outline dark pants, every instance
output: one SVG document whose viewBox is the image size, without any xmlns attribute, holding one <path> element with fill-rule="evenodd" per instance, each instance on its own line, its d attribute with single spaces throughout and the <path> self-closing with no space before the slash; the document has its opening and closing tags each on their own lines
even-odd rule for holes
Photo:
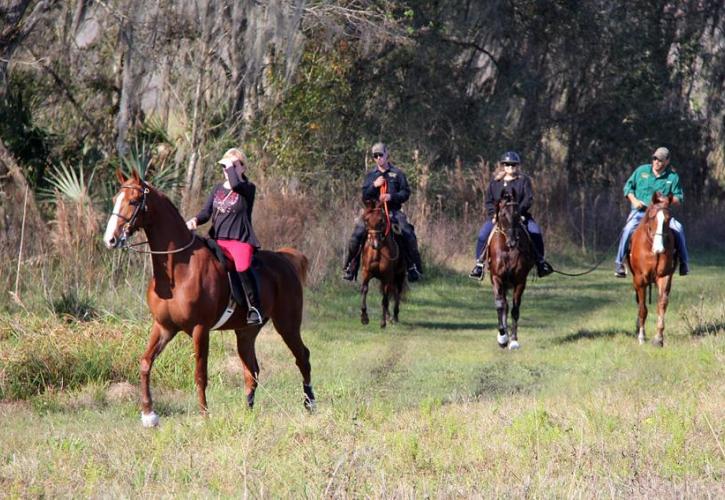
<svg viewBox="0 0 725 500">
<path fill-rule="evenodd" d="M 422 274 L 422 264 L 417 241 L 413 225 L 409 223 L 404 213 L 400 212 L 394 212 L 391 216 L 393 223 L 399 226 L 404 245 L 403 250 L 408 262 L 408 266 L 415 265 Z M 355 272 L 359 263 L 359 255 L 366 236 L 366 227 L 361 217 L 358 217 L 350 239 L 348 243 L 347 253 L 344 265 L 346 269 L 351 263 L 354 267 Z"/>
<path fill-rule="evenodd" d="M 536 222 L 531 218 L 526 219 L 526 227 L 531 237 L 534 248 L 536 254 L 537 262 L 543 262 L 545 254 L 544 243 L 542 233 L 540 228 Z M 481 258 L 483 254 L 492 230 L 494 226 L 492 220 L 488 218 L 479 231 L 476 247 L 476 253 L 475 257 L 477 260 Z"/>
</svg>

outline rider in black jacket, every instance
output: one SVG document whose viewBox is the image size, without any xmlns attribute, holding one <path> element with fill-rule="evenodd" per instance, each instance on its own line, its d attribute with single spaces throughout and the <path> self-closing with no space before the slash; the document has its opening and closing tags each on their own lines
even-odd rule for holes
<svg viewBox="0 0 725 500">
<path fill-rule="evenodd" d="M 520 157 L 515 151 L 508 151 L 501 157 L 498 168 L 486 191 L 485 203 L 487 218 L 479 232 L 476 248 L 476 264 L 469 276 L 473 278 L 482 279 L 484 264 L 483 257 L 485 248 L 494 225 L 494 220 L 496 203 L 501 199 L 504 191 L 515 194 L 520 214 L 524 219 L 525 225 L 530 235 L 536 254 L 538 276 L 543 277 L 554 271 L 544 258 L 544 243 L 541 229 L 531 216 L 530 211 L 533 201 L 533 191 L 530 177 L 519 171 Z"/>
<path fill-rule="evenodd" d="M 407 217 L 401 210 L 402 204 L 406 202 L 410 195 L 410 188 L 404 173 L 388 161 L 388 151 L 386 145 L 382 143 L 376 143 L 372 148 L 372 155 L 377 167 L 367 174 L 363 183 L 362 190 L 363 202 L 370 201 L 387 201 L 390 212 L 391 218 L 400 228 L 405 243 L 404 248 L 409 266 L 408 271 L 408 280 L 413 283 L 422 277 L 422 264 L 413 225 L 408 222 Z M 359 262 L 358 256 L 365 237 L 365 224 L 359 216 L 349 242 L 344 267 L 343 279 L 351 281 L 355 279 Z M 381 188 L 387 180 L 387 194 L 381 194 Z"/>
</svg>

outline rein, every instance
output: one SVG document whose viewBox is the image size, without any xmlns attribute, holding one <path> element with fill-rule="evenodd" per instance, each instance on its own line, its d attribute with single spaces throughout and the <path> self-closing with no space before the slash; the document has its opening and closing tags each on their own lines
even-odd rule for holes
<svg viewBox="0 0 725 500">
<path fill-rule="evenodd" d="M 386 200 L 383 203 L 386 219 L 386 223 L 385 236 L 387 237 L 390 232 L 392 225 L 388 205 Z M 388 193 L 388 184 L 386 179 L 383 184 L 380 191 L 383 195 Z"/>
</svg>

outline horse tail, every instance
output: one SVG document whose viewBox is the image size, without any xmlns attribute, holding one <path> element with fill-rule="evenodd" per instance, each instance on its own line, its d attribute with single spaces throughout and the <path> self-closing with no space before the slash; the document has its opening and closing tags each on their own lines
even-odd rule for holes
<svg viewBox="0 0 725 500">
<path fill-rule="evenodd" d="M 281 254 L 285 258 L 292 264 L 302 284 L 304 285 L 307 277 L 309 262 L 306 256 L 300 251 L 290 247 L 284 247 L 277 250 L 277 253 Z"/>
</svg>

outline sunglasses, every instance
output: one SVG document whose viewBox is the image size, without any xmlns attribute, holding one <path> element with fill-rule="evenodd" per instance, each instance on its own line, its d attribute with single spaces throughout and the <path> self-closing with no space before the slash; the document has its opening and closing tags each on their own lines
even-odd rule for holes
<svg viewBox="0 0 725 500">
<path fill-rule="evenodd" d="M 503 163 L 504 166 L 513 167 L 519 166 L 518 165 L 518 163 L 512 163 L 507 162 Z"/>
<path fill-rule="evenodd" d="M 382 158 L 386 155 L 383 153 L 373 153 L 372 156 L 374 159 L 381 158 Z"/>
<path fill-rule="evenodd" d="M 653 156 L 652 159 L 653 161 L 657 161 L 662 162 L 666 161 L 666 159 L 664 160 L 658 158 Z"/>
</svg>

